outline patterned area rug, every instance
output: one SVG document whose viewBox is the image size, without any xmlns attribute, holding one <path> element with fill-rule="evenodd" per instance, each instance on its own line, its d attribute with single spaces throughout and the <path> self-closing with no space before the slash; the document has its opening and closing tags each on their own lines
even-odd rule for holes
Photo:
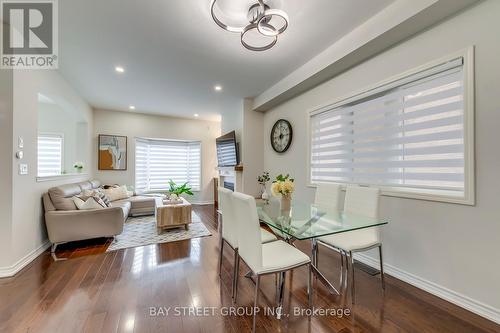
<svg viewBox="0 0 500 333">
<path fill-rule="evenodd" d="M 196 213 L 192 212 L 192 222 L 189 226 L 189 230 L 185 230 L 185 228 L 166 229 L 160 234 L 157 233 L 155 216 L 129 217 L 125 224 L 122 234 L 118 235 L 106 251 L 107 252 L 113 251 L 121 249 L 163 243 L 172 242 L 194 238 L 202 237 L 211 235 L 210 231 L 204 225 Z"/>
</svg>

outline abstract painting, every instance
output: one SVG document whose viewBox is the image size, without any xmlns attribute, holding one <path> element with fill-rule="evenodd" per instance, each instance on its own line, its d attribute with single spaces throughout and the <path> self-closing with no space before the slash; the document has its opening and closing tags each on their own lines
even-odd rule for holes
<svg viewBox="0 0 500 333">
<path fill-rule="evenodd" d="M 102 134 L 98 136 L 98 170 L 127 170 L 127 136 L 107 135 L 102 135 Z"/>
</svg>

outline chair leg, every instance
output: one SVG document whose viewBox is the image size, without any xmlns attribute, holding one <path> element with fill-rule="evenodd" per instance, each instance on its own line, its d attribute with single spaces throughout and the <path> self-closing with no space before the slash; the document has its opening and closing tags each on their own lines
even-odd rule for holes
<svg viewBox="0 0 500 333">
<path fill-rule="evenodd" d="M 352 251 L 349 251 L 350 262 L 351 270 L 351 292 L 352 302 L 354 305 L 355 301 L 355 286 L 354 267 L 354 260 Z"/>
<path fill-rule="evenodd" d="M 316 240 L 315 243 L 315 251 L 314 262 L 314 266 L 316 266 L 319 270 L 319 245 L 318 247 Z"/>
<path fill-rule="evenodd" d="M 233 270 L 232 289 L 232 297 L 234 300 L 235 288 L 235 284 L 237 277 L 238 273 L 237 268 L 237 262 L 239 257 L 239 253 L 238 249 L 235 249 L 234 252 L 234 257 Z"/>
<path fill-rule="evenodd" d="M 308 294 L 308 306 L 311 311 L 312 309 L 313 297 L 312 278 L 312 263 L 308 265 L 308 284 L 307 288 Z M 311 319 L 311 317 L 308 318 Z"/>
<path fill-rule="evenodd" d="M 344 277 L 344 257 L 343 250 L 340 250 L 339 253 L 340 253 L 341 263 L 340 280 L 340 288 L 342 288 Z"/>
<path fill-rule="evenodd" d="M 382 245 L 379 246 L 379 251 L 380 267 L 381 281 L 383 290 L 385 290 L 385 280 L 384 273 L 383 262 Z"/>
<path fill-rule="evenodd" d="M 237 303 L 238 288 L 239 276 L 239 266 L 240 260 L 239 253 L 236 258 L 236 261 L 234 269 L 236 273 L 234 277 L 234 303 Z"/>
<path fill-rule="evenodd" d="M 255 288 L 254 304 L 253 315 L 252 333 L 254 333 L 256 328 L 256 314 L 257 310 L 259 293 L 260 281 L 260 277 L 258 274 L 257 276 Z"/>
<path fill-rule="evenodd" d="M 219 276 L 221 276 L 222 263 L 223 255 L 223 251 L 224 241 L 222 237 L 220 237 L 219 250 L 220 248 L 219 257 Z"/>
<path fill-rule="evenodd" d="M 281 319 L 283 312 L 284 289 L 284 288 L 286 280 L 286 276 L 285 272 L 281 272 L 279 276 L 279 283 L 277 299 L 278 306 L 277 315 L 277 319 Z"/>
</svg>

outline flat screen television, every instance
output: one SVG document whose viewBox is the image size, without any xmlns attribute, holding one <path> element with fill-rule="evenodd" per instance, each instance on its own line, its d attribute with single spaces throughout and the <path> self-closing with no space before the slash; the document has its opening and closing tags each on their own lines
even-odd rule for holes
<svg viewBox="0 0 500 333">
<path fill-rule="evenodd" d="M 218 163 L 218 167 L 229 167 L 238 165 L 239 161 L 238 150 L 236 139 L 235 130 L 229 133 L 217 138 L 216 141 L 217 155 Z"/>
</svg>

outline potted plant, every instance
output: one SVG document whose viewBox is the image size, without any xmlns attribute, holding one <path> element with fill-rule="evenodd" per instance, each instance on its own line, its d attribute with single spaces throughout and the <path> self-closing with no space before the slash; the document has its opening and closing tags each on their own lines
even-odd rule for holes
<svg viewBox="0 0 500 333">
<path fill-rule="evenodd" d="M 169 180 L 169 188 L 170 200 L 174 202 L 178 202 L 183 201 L 179 198 L 182 194 L 193 195 L 193 193 L 187 182 L 182 185 L 178 186 L 173 180 Z"/>
<path fill-rule="evenodd" d="M 258 182 L 261 186 L 262 187 L 261 192 L 261 198 L 264 200 L 269 200 L 270 197 L 267 191 L 266 186 L 267 182 L 271 181 L 270 180 L 269 172 L 264 172 L 261 176 L 257 177 Z"/>
<path fill-rule="evenodd" d="M 81 162 L 75 162 L 73 166 L 77 173 L 81 173 L 84 167 L 83 163 Z"/>
<path fill-rule="evenodd" d="M 273 195 L 277 197 L 281 195 L 281 210 L 286 211 L 291 209 L 291 197 L 293 192 L 295 188 L 294 181 L 288 174 L 284 176 L 280 173 L 273 182 L 271 189 Z"/>
</svg>

